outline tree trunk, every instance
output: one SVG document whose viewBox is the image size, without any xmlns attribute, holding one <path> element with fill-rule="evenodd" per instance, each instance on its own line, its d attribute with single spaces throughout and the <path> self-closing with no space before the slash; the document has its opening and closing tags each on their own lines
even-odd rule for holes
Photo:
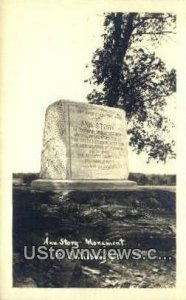
<svg viewBox="0 0 186 300">
<path fill-rule="evenodd" d="M 109 92 L 106 96 L 108 100 L 107 105 L 112 107 L 113 106 L 117 106 L 117 103 L 119 99 L 120 91 L 120 78 L 122 70 L 123 61 L 128 48 L 133 29 L 133 21 L 137 14 L 135 13 L 129 13 L 126 18 L 127 18 L 126 23 L 126 24 L 123 30 L 122 25 L 124 26 L 124 21 L 122 17 L 123 13 L 118 13 L 114 21 L 115 32 L 114 37 L 115 42 L 115 46 L 113 50 L 113 60 L 114 62 L 112 66 L 111 77 L 111 86 L 108 87 Z"/>
</svg>

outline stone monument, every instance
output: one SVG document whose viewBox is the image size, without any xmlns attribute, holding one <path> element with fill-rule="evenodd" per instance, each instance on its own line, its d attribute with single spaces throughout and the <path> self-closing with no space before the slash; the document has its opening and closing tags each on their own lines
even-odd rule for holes
<svg viewBox="0 0 186 300">
<path fill-rule="evenodd" d="M 58 189 L 77 190 L 77 189 L 104 190 L 123 190 L 135 185 L 135 183 L 127 180 L 129 172 L 128 169 L 127 138 L 125 113 L 122 109 L 63 100 L 59 100 L 49 106 L 46 112 L 42 154 L 41 155 L 41 164 L 40 179 L 32 182 L 32 188 L 44 190 Z"/>
</svg>

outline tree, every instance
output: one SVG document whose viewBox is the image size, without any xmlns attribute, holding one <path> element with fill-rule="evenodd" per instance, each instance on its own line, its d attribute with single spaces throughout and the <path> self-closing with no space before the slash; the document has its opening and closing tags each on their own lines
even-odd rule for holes
<svg viewBox="0 0 186 300">
<path fill-rule="evenodd" d="M 153 158 L 159 160 L 165 161 L 169 157 L 175 157 L 174 148 L 174 141 L 170 139 L 166 140 L 173 126 L 170 120 L 163 115 L 163 109 L 167 103 L 167 97 L 176 91 L 176 74 L 175 69 L 168 70 L 164 62 L 156 56 L 155 52 L 151 52 L 142 45 L 142 41 L 146 41 L 154 46 L 159 43 L 165 38 L 169 38 L 171 34 L 174 34 L 176 19 L 175 15 L 158 13 L 146 13 L 142 14 L 136 13 L 110 13 L 105 14 L 103 40 L 103 47 L 97 49 L 92 57 L 93 74 L 91 78 L 84 81 L 88 82 L 94 86 L 93 90 L 87 97 L 90 103 L 118 107 L 125 110 L 128 123 L 128 133 L 130 137 L 129 143 L 138 154 L 144 150 L 148 155 L 148 161 Z"/>
</svg>

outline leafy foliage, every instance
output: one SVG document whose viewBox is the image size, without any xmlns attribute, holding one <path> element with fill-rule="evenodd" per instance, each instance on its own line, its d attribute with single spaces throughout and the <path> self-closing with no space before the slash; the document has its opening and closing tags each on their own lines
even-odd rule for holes
<svg viewBox="0 0 186 300">
<path fill-rule="evenodd" d="M 148 155 L 148 161 L 152 158 L 159 160 L 166 161 L 167 157 L 175 157 L 173 140 L 166 141 L 173 125 L 163 114 L 163 109 L 167 103 L 167 97 L 176 91 L 176 73 L 174 69 L 169 71 L 163 61 L 156 56 L 155 52 L 150 52 L 144 47 L 142 47 L 142 41 L 150 42 L 154 47 L 164 39 L 168 38 L 170 34 L 174 34 L 176 20 L 175 16 L 171 14 L 151 13 L 137 14 L 139 13 L 111 13 L 105 14 L 103 40 L 103 47 L 97 49 L 94 54 L 92 59 L 93 73 L 92 77 L 86 81 L 94 86 L 93 90 L 87 97 L 90 103 L 118 107 L 125 110 L 128 122 L 128 133 L 130 136 L 130 145 L 139 153 L 144 150 Z"/>
</svg>

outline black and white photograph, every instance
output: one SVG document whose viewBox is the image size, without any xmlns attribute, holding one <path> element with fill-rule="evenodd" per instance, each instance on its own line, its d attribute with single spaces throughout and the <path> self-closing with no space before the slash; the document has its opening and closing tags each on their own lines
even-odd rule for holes
<svg viewBox="0 0 186 300">
<path fill-rule="evenodd" d="M 35 295 L 41 290 L 47 294 L 52 290 L 62 297 L 65 291 L 71 291 L 72 295 L 63 299 L 71 299 L 76 295 L 75 290 L 81 292 L 94 289 L 95 293 L 103 290 L 114 293 L 119 290 L 120 295 L 128 290 L 137 291 L 169 291 L 169 299 L 177 299 L 176 289 L 178 280 L 178 225 L 177 202 L 179 191 L 177 184 L 178 152 L 180 143 L 178 137 L 178 72 L 179 18 L 175 6 L 165 9 L 158 4 L 150 7 L 129 5 L 107 6 L 105 1 L 91 6 L 89 1 L 82 1 L 79 6 L 73 1 L 26 1 L 10 0 L 3 3 L 2 8 L 3 90 L 2 121 L 6 119 L 4 128 L 8 128 L 2 136 L 9 135 L 10 171 L 9 198 L 3 207 L 10 206 L 10 228 L 3 227 L 2 235 L 10 247 L 7 251 L 11 267 L 9 283 L 16 298 L 19 290 L 22 299 L 32 299 L 32 290 Z M 151 299 L 167 299 L 159 297 L 152 296 Z M 31 293 L 26 298 L 23 291 Z M 182 293 L 178 299 L 185 299 Z M 39 299 L 50 299 L 42 296 Z M 3 297 L 8 300 L 13 298 Z"/>
</svg>

